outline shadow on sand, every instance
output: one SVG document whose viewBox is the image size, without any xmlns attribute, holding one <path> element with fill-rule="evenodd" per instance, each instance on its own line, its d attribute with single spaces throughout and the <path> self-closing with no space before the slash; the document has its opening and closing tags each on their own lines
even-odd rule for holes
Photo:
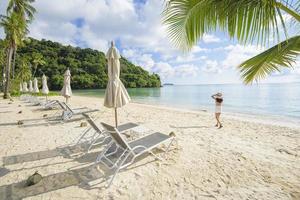
<svg viewBox="0 0 300 200">
<path fill-rule="evenodd" d="M 2 123 L 1 122 L 0 127 L 3 126 L 14 126 L 16 125 L 20 127 L 21 128 L 31 127 L 42 126 L 56 125 L 64 123 L 69 123 L 77 121 L 83 120 L 86 118 L 80 116 L 72 117 L 71 119 L 63 121 L 60 116 L 55 116 L 51 117 L 48 117 L 32 119 L 28 119 L 18 120 L 24 123 L 22 124 L 18 124 L 18 122 Z"/>
<path fill-rule="evenodd" d="M 94 163 L 99 152 L 94 152 L 90 153 L 87 153 L 75 158 L 71 160 L 81 164 L 65 170 L 67 171 L 45 176 L 38 184 L 27 187 L 25 186 L 26 180 L 6 185 L 0 186 L 0 199 L 11 200 L 19 200 L 27 197 L 34 196 L 72 186 L 77 186 L 84 189 L 89 190 L 97 188 L 106 188 L 106 182 L 111 176 L 113 172 L 101 163 L 93 164 Z M 70 158 L 72 157 L 70 155 L 82 152 L 85 148 L 87 144 L 82 144 L 80 145 L 68 146 L 52 150 L 36 152 L 12 156 L 4 157 L 3 162 L 4 166 L 14 164 L 39 160 L 59 156 Z M 5 168 L 0 168 L 0 177 L 6 175 L 12 171 L 9 170 Z M 149 161 L 124 170 L 132 170 L 135 168 L 155 161 L 155 159 Z M 60 163 L 54 163 L 45 165 L 32 167 L 30 169 L 38 167 L 45 167 L 51 165 L 62 164 Z M 13 171 L 18 171 L 25 170 L 25 168 L 14 170 Z M 146 157 L 147 155 L 140 157 L 137 161 Z M 70 161 L 66 161 L 65 163 Z"/>
<path fill-rule="evenodd" d="M 181 126 L 183 127 L 176 126 L 172 126 L 171 124 L 170 128 L 184 129 L 188 129 L 193 128 L 197 129 L 198 128 L 210 128 L 207 126 Z"/>
</svg>

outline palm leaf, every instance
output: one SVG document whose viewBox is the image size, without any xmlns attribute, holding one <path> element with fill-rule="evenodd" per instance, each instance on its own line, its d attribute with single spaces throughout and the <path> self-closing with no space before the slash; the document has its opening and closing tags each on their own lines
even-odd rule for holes
<svg viewBox="0 0 300 200">
<path fill-rule="evenodd" d="M 297 57 L 300 52 L 300 34 L 284 41 L 278 44 L 248 60 L 242 63 L 239 67 L 240 71 L 245 83 L 247 84 L 264 78 L 268 75 L 276 71 L 280 71 L 280 67 L 292 68 L 292 64 L 296 62 Z"/>
<path fill-rule="evenodd" d="M 279 39 L 279 35 L 278 24 L 276 16 L 279 16 L 282 20 L 282 15 L 280 9 L 277 9 L 275 0 L 170 0 L 166 5 L 162 14 L 163 16 L 163 22 L 167 27 L 168 35 L 175 45 L 183 50 L 190 50 L 204 34 L 219 29 L 228 33 L 231 38 L 236 37 L 240 43 L 251 43 L 255 41 L 259 44 L 266 44 L 271 36 Z M 284 25 L 283 19 L 281 22 Z"/>
</svg>

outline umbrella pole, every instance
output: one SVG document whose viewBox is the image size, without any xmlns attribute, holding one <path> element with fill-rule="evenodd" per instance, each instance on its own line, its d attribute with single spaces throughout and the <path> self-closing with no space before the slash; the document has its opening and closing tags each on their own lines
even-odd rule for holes
<svg viewBox="0 0 300 200">
<path fill-rule="evenodd" d="M 115 108 L 115 125 L 116 129 L 118 125 L 117 112 L 117 108 Z"/>
</svg>

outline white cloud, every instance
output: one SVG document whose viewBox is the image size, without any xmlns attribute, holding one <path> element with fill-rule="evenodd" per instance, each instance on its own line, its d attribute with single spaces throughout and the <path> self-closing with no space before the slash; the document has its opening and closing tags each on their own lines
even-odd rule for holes
<svg viewBox="0 0 300 200">
<path fill-rule="evenodd" d="M 209 73 L 213 73 L 220 74 L 222 71 L 222 66 L 220 66 L 216 60 L 206 60 L 204 67 L 202 69 L 203 72 Z"/>
<path fill-rule="evenodd" d="M 166 62 L 160 62 L 156 63 L 153 69 L 155 73 L 158 73 L 161 77 L 163 81 L 168 78 L 185 78 L 194 77 L 198 76 L 201 71 L 200 70 L 198 67 L 192 64 L 188 64 L 180 65 L 173 67 L 168 63 Z"/>
<path fill-rule="evenodd" d="M 200 71 L 199 68 L 192 64 L 184 64 L 186 65 L 181 65 L 174 67 L 175 75 L 178 77 L 194 77 L 198 75 Z"/>
<path fill-rule="evenodd" d="M 143 51 L 139 51 L 135 49 L 124 49 L 122 52 L 123 56 L 128 59 L 135 64 L 144 68 L 145 70 L 153 72 L 153 68 L 155 63 L 152 57 L 152 54 L 146 53 L 141 52 Z"/>
<path fill-rule="evenodd" d="M 230 45 L 224 48 L 224 52 L 228 52 L 224 61 L 221 63 L 224 68 L 235 68 L 244 61 L 261 52 L 263 49 L 259 47 L 252 45 L 243 46 L 238 44 L 234 45 Z"/>
<path fill-rule="evenodd" d="M 194 46 L 191 51 L 191 53 L 207 52 L 211 50 L 210 49 L 204 48 L 202 48 L 198 46 Z"/>
<path fill-rule="evenodd" d="M 204 34 L 202 39 L 204 43 L 214 43 L 222 41 L 220 39 L 220 38 L 217 37 L 213 35 L 208 34 Z"/>
<path fill-rule="evenodd" d="M 155 64 L 154 69 L 153 69 L 155 73 L 157 73 L 161 76 L 162 80 L 167 79 L 165 78 L 173 77 L 175 73 L 174 69 L 169 63 L 163 62 L 159 62 Z"/>
<path fill-rule="evenodd" d="M 181 55 L 177 56 L 175 60 L 172 61 L 172 63 L 187 63 L 194 62 L 207 59 L 207 56 L 198 56 L 194 54 L 190 54 L 186 55 Z"/>
</svg>

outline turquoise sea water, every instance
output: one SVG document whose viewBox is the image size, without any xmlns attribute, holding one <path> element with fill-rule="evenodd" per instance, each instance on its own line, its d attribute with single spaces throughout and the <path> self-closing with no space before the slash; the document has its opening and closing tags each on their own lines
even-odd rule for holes
<svg viewBox="0 0 300 200">
<path fill-rule="evenodd" d="M 285 117 L 300 119 L 300 83 L 286 83 L 282 84 L 261 84 L 248 86 L 236 84 L 212 85 L 183 85 L 165 86 L 161 88 L 149 88 L 127 89 L 134 102 L 155 104 L 178 108 L 214 111 L 214 101 L 211 99 L 211 95 L 217 92 L 222 92 L 224 97 L 223 111 L 232 113 L 251 114 L 257 115 L 257 114 L 270 116 Z M 100 89 L 98 90 L 75 90 L 73 94 L 87 96 L 103 97 L 105 90 Z"/>
</svg>

